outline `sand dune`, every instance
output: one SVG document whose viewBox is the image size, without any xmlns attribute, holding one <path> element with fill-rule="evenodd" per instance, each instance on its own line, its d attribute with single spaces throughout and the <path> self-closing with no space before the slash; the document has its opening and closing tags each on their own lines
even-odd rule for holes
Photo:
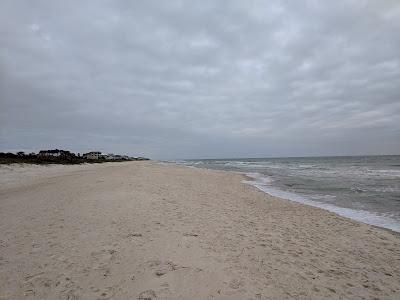
<svg viewBox="0 0 400 300">
<path fill-rule="evenodd" d="M 353 221 L 323 210 L 272 197 L 242 182 L 244 178 L 239 174 L 158 164 L 154 162 L 130 162 L 95 165 L 38 167 L 30 166 L 0 166 L 0 299 L 325 299 L 400 299 L 400 237 L 391 232 Z"/>
</svg>

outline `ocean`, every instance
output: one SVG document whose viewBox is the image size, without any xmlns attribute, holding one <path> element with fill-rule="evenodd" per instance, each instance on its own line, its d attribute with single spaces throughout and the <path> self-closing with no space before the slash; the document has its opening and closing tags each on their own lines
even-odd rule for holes
<svg viewBox="0 0 400 300">
<path fill-rule="evenodd" d="M 400 232 L 400 154 L 391 156 L 367 156 L 276 158 L 221 159 L 210 159 L 177 161 L 176 163 L 194 167 L 241 172 L 252 178 L 248 183 L 271 195 L 322 208 L 353 219 L 366 223 L 387 228 L 395 231 Z"/>
</svg>

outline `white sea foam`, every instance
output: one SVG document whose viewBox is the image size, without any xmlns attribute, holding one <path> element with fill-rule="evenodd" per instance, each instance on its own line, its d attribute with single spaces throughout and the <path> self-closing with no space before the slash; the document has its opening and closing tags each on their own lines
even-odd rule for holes
<svg viewBox="0 0 400 300">
<path fill-rule="evenodd" d="M 363 210 L 358 210 L 336 206 L 329 203 L 324 203 L 306 198 L 300 195 L 275 188 L 271 185 L 273 179 L 258 173 L 246 173 L 247 176 L 254 179 L 250 181 L 243 181 L 246 183 L 254 186 L 266 193 L 277 197 L 297 202 L 324 209 L 342 216 L 346 217 L 365 223 L 386 228 L 400 233 L 400 222 L 387 215 L 379 215 L 379 214 Z"/>
</svg>

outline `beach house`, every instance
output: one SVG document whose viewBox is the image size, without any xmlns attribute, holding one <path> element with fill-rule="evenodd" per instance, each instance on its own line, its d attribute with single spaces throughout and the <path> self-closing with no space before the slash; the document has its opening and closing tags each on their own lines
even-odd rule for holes
<svg viewBox="0 0 400 300">
<path fill-rule="evenodd" d="M 102 156 L 101 152 L 93 151 L 91 152 L 90 152 L 83 154 L 83 157 L 84 159 L 95 160 L 102 158 Z"/>
</svg>

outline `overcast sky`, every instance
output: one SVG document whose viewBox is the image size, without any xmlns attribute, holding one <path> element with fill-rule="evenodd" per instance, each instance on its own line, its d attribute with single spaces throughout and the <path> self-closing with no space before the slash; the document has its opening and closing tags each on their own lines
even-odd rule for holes
<svg viewBox="0 0 400 300">
<path fill-rule="evenodd" d="M 110 1 L 59 1 L 1 0 L 0 8 L 0 151 L 31 150 L 62 148 L 78 152 L 93 150 L 151 157 L 159 159 L 369 154 L 400 154 L 400 0 L 278 1 Z"/>
</svg>

